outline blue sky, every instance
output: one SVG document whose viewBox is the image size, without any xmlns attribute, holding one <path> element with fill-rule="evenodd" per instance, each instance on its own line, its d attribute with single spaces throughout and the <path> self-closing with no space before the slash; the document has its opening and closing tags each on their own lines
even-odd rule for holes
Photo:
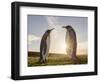
<svg viewBox="0 0 100 82">
<path fill-rule="evenodd" d="M 87 45 L 88 37 L 87 38 L 88 34 L 87 36 L 88 32 L 87 34 L 88 30 L 87 31 L 88 27 L 88 18 L 86 17 L 79 17 L 63 16 L 54 16 L 38 15 L 28 15 L 27 18 L 28 22 L 27 20 L 28 26 L 28 51 L 39 51 L 40 47 L 40 41 L 42 36 L 47 29 L 55 28 L 55 29 L 51 34 L 51 41 L 50 52 L 52 53 L 56 53 L 56 52 L 61 53 L 65 52 L 64 51 L 65 42 L 64 44 L 65 39 L 65 35 L 66 31 L 62 28 L 60 27 L 67 25 L 71 25 L 74 29 L 76 32 L 77 37 L 79 46 L 78 47 L 80 50 L 81 48 L 80 52 L 81 51 L 83 50 L 81 49 L 87 50 L 87 46 L 85 45 Z M 61 50 L 61 45 L 63 45 L 63 47 Z"/>
</svg>

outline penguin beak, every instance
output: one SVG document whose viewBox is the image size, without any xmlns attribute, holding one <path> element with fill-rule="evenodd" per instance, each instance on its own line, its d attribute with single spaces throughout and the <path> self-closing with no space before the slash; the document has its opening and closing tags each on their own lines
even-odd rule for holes
<svg viewBox="0 0 100 82">
<path fill-rule="evenodd" d="M 54 30 L 54 29 L 53 27 L 50 31 Z"/>
<path fill-rule="evenodd" d="M 66 28 L 66 26 L 62 26 L 62 28 Z"/>
</svg>

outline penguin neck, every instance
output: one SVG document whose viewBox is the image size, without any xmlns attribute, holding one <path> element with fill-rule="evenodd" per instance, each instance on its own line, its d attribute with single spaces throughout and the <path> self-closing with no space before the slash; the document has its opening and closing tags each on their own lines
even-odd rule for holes
<svg viewBox="0 0 100 82">
<path fill-rule="evenodd" d="M 47 33 L 45 37 L 46 40 L 48 36 L 49 37 L 50 37 L 50 33 Z"/>
<path fill-rule="evenodd" d="M 50 36 L 50 33 L 45 34 L 48 36 Z"/>
</svg>

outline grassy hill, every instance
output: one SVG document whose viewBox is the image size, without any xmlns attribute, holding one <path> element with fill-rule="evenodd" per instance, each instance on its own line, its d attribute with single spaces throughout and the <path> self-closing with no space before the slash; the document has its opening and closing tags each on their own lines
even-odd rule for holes
<svg viewBox="0 0 100 82">
<path fill-rule="evenodd" d="M 63 54 L 59 54 L 51 53 L 49 54 L 47 62 L 45 64 L 41 64 L 37 61 L 39 61 L 39 52 L 28 52 L 28 65 L 29 67 L 36 66 L 46 66 L 50 65 L 48 66 L 55 65 L 66 65 L 75 64 L 73 62 L 67 55 Z M 79 60 L 78 59 L 78 64 L 87 64 L 87 55 L 85 54 L 81 55 L 77 55 L 77 56 Z"/>
</svg>

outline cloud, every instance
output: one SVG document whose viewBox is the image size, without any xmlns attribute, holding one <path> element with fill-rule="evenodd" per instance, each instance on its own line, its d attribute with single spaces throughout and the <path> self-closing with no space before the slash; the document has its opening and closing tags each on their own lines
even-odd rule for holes
<svg viewBox="0 0 100 82">
<path fill-rule="evenodd" d="M 86 42 L 82 42 L 78 43 L 78 49 L 87 49 L 88 45 L 88 44 L 87 40 Z"/>
<path fill-rule="evenodd" d="M 31 34 L 29 34 L 28 37 L 28 44 L 31 44 L 33 42 L 31 41 L 36 41 L 41 39 L 41 38 L 35 35 Z"/>
<path fill-rule="evenodd" d="M 78 43 L 77 48 L 77 52 L 79 55 L 82 54 L 87 54 L 88 52 L 88 42 L 86 41 L 87 42 L 82 42 Z"/>
</svg>

